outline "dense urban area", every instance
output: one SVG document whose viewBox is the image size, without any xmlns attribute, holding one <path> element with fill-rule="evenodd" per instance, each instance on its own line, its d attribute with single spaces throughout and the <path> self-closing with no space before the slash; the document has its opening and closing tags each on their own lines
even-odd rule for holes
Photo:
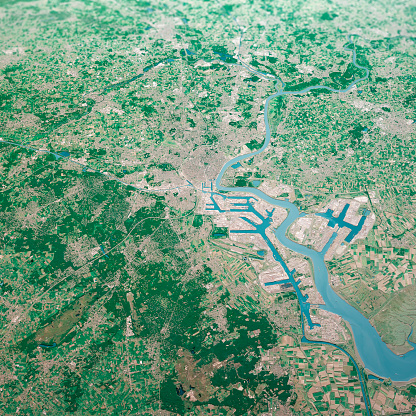
<svg viewBox="0 0 416 416">
<path fill-rule="evenodd" d="M 75 0 L 4 0 L 0 4 L 0 415 L 159 415 L 366 416 L 416 414 L 416 190 L 415 178 L 416 144 L 416 6 L 411 2 L 323 0 L 188 0 Z"/>
</svg>

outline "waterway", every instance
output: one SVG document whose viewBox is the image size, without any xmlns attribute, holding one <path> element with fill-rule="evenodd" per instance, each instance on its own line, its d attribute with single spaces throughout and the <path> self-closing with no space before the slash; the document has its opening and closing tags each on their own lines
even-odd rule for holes
<svg viewBox="0 0 416 416">
<path fill-rule="evenodd" d="M 294 276 L 296 269 L 290 270 L 266 234 L 266 230 L 271 226 L 274 209 L 266 211 L 266 216 L 259 213 L 254 207 L 254 202 L 258 199 L 248 196 L 240 197 L 225 195 L 213 191 L 212 187 L 207 187 L 202 191 L 210 194 L 210 203 L 207 203 L 206 208 L 209 211 L 224 212 L 253 213 L 261 223 L 256 222 L 245 216 L 240 216 L 250 227 L 244 230 L 230 230 L 231 233 L 236 233 L 259 234 L 263 239 L 272 253 L 273 257 L 282 267 L 288 278 L 286 279 L 265 283 L 265 287 L 277 284 L 282 285 L 292 285 L 298 298 L 301 311 L 302 332 L 303 334 L 302 342 L 307 343 L 329 345 L 339 349 L 348 356 L 356 369 L 359 379 L 364 400 L 368 415 L 372 415 L 369 401 L 364 380 L 358 365 L 350 354 L 342 348 L 337 345 L 323 341 L 315 341 L 307 339 L 305 335 L 303 317 L 305 317 L 310 328 L 321 325 L 312 322 L 310 314 L 310 305 L 307 295 L 303 295 L 298 286 L 300 282 L 295 280 Z M 275 200 L 257 189 L 249 188 L 250 192 L 260 196 L 260 198 L 275 206 L 280 206 L 288 209 L 288 216 L 279 228 L 275 231 L 277 238 L 285 237 L 287 228 L 298 218 L 302 216 L 297 207 L 286 200 Z M 304 255 L 311 255 L 311 260 L 314 262 L 316 255 L 320 258 L 326 270 L 323 258 L 335 238 L 337 234 L 335 231 L 321 252 L 316 252 L 312 250 Z M 230 201 L 231 208 L 228 210 L 221 208 L 221 199 Z M 343 221 L 345 215 L 334 218 L 328 211 L 327 213 L 334 224 L 339 221 Z M 296 244 L 288 239 L 283 244 L 292 249 L 295 247 L 290 244 Z M 361 227 L 351 230 L 354 236 L 360 231 Z M 229 188 L 227 189 L 240 190 L 245 192 L 247 188 Z M 328 276 L 326 273 L 326 280 L 328 283 Z M 344 223 L 350 226 L 352 224 Z M 302 248 L 308 249 L 299 245 Z"/>
<path fill-rule="evenodd" d="M 402 356 L 398 356 L 389 350 L 369 321 L 355 309 L 337 295 L 329 285 L 328 273 L 324 260 L 325 253 L 338 233 L 334 232 L 329 242 L 321 252 L 317 252 L 294 242 L 286 237 L 287 229 L 304 213 L 300 213 L 296 206 L 287 200 L 280 200 L 272 198 L 254 187 L 227 187 L 221 185 L 221 181 L 226 171 L 231 167 L 235 169 L 241 166 L 240 161 L 251 158 L 264 152 L 269 145 L 271 138 L 271 132 L 268 117 L 269 104 L 274 99 L 288 95 L 302 95 L 314 90 L 324 90 L 336 93 L 344 93 L 349 91 L 357 84 L 367 79 L 369 75 L 368 69 L 357 64 L 356 59 L 356 52 L 353 46 L 352 35 L 348 35 L 349 44 L 344 48 L 352 53 L 352 61 L 356 68 L 365 71 L 365 76 L 354 80 L 347 88 L 338 90 L 323 85 L 313 86 L 297 91 L 284 91 L 285 85 L 278 77 L 255 70 L 239 59 L 239 64 L 227 64 L 231 66 L 240 66 L 253 73 L 263 78 L 276 82 L 276 92 L 266 99 L 264 111 L 264 118 L 266 130 L 266 138 L 262 147 L 255 152 L 235 157 L 224 165 L 215 182 L 218 191 L 227 191 L 240 192 L 253 195 L 273 206 L 284 208 L 288 214 L 284 222 L 274 231 L 277 238 L 284 246 L 293 251 L 310 258 L 312 262 L 315 282 L 317 288 L 326 304 L 321 308 L 339 315 L 350 324 L 353 334 L 357 350 L 365 367 L 382 378 L 390 378 L 395 381 L 407 381 L 416 377 L 416 348 Z M 248 222 L 264 238 L 276 261 L 280 263 L 287 274 L 288 278 L 272 284 L 293 284 L 300 303 L 302 316 L 310 327 L 316 325 L 310 319 L 308 298 L 301 293 L 293 276 L 295 271 L 289 269 L 266 235 L 265 231 L 271 224 L 271 213 L 264 217 L 254 210 L 261 223 L 260 225 Z M 82 166 L 84 172 L 89 171 L 104 175 L 125 185 L 133 187 L 141 191 L 155 192 L 126 183 L 114 176 L 78 162 L 70 158 L 69 152 L 65 151 L 57 153 L 0 139 L 0 143 L 12 145 L 53 155 L 58 159 L 66 159 L 70 162 Z M 369 212 L 365 213 L 356 227 L 344 221 L 345 212 L 336 218 L 331 211 L 319 214 L 328 219 L 331 227 L 336 224 L 349 227 L 351 231 L 348 237 L 349 242 L 358 233 Z M 328 344 L 340 349 L 350 357 L 358 372 L 368 413 L 371 413 L 361 374 L 356 363 L 350 355 L 339 346 L 321 341 L 312 341 L 304 337 L 302 342 Z M 245 210 L 252 210 L 252 202 L 248 196 L 244 203 L 235 206 L 235 211 Z M 144 75 L 140 74 L 128 80 L 108 86 L 104 91 L 130 83 Z M 174 59 L 167 59 L 143 70 L 143 74 L 161 63 L 170 63 Z M 189 183 L 186 185 L 172 188 L 155 190 L 163 192 L 193 185 Z M 212 209 L 221 212 L 219 205 L 214 203 Z M 253 228 L 249 228 L 244 232 L 253 232 Z M 253 186 L 258 186 L 261 184 L 253 181 Z M 226 196 L 216 193 L 222 197 Z M 42 346 L 46 348 L 51 346 Z"/>
<path fill-rule="evenodd" d="M 321 308 L 341 316 L 349 324 L 352 330 L 357 351 L 366 368 L 380 377 L 389 378 L 394 381 L 407 381 L 416 377 L 416 348 L 401 356 L 394 354 L 383 341 L 368 319 L 336 294 L 329 284 L 328 271 L 324 261 L 325 250 L 318 252 L 291 241 L 286 235 L 288 229 L 301 215 L 297 207 L 287 200 L 280 200 L 272 198 L 258 189 L 249 187 L 229 187 L 221 185 L 222 178 L 229 167 L 249 158 L 260 154 L 266 150 L 271 140 L 271 132 L 268 117 L 268 111 L 271 100 L 288 95 L 301 95 L 313 90 L 325 90 L 337 93 L 344 93 L 349 91 L 358 83 L 367 79 L 369 74 L 368 69 L 357 64 L 356 59 L 356 52 L 353 46 L 352 34 L 348 36 L 349 44 L 344 48 L 352 53 L 352 62 L 356 68 L 365 71 L 365 76 L 354 80 L 347 88 L 338 90 L 322 85 L 312 86 L 299 91 L 284 91 L 284 83 L 276 78 L 276 86 L 277 92 L 271 95 L 266 99 L 264 111 L 264 119 L 266 131 L 266 138 L 262 148 L 252 153 L 238 156 L 229 161 L 224 165 L 215 182 L 218 191 L 239 192 L 253 195 L 271 205 L 286 209 L 288 214 L 285 220 L 275 231 L 276 238 L 287 248 L 302 255 L 309 257 L 313 265 L 314 278 L 317 289 L 326 304 Z M 365 218 L 361 220 L 359 225 L 355 226 L 344 222 L 344 216 L 334 218 L 331 211 L 320 215 L 330 217 L 329 221 L 349 226 L 350 230 L 349 241 L 360 230 Z M 295 289 L 301 305 L 301 310 L 310 326 L 310 316 L 308 320 L 307 302 L 301 293 L 299 296 L 296 284 Z M 290 281 L 293 277 L 292 272 L 285 267 L 285 271 Z M 335 231 L 332 240 L 336 236 Z M 270 247 L 276 259 L 275 253 Z"/>
</svg>

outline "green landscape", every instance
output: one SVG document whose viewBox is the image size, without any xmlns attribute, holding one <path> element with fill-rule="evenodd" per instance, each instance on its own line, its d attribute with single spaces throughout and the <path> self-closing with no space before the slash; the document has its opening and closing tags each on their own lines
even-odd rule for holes
<svg viewBox="0 0 416 416">
<path fill-rule="evenodd" d="M 410 2 L 302 0 L 265 1 L 83 0 L 69 2 L 54 0 L 4 0 L 0 7 L 0 415 L 259 415 L 263 416 L 406 415 L 416 414 L 416 303 L 416 149 L 415 7 Z"/>
</svg>

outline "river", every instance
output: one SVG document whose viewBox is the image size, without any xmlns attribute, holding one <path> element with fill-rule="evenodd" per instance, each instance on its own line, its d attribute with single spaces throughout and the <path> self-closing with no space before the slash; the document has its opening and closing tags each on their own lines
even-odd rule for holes
<svg viewBox="0 0 416 416">
<path fill-rule="evenodd" d="M 230 166 L 235 165 L 241 161 L 260 154 L 266 150 L 271 140 L 271 131 L 268 116 L 268 110 L 271 100 L 286 95 L 301 95 L 313 90 L 327 90 L 339 93 L 350 91 L 356 84 L 367 79 L 369 74 L 368 69 L 357 64 L 355 48 L 349 49 L 349 45 L 353 45 L 352 35 L 348 35 L 349 44 L 344 48 L 352 53 L 352 61 L 356 68 L 365 71 L 366 76 L 355 80 L 346 88 L 338 90 L 322 85 L 312 86 L 299 91 L 284 91 L 284 83 L 276 78 L 280 87 L 277 92 L 271 95 L 266 99 L 264 111 L 264 119 L 266 131 L 266 137 L 263 146 L 257 151 L 236 157 L 226 163 L 221 170 L 215 182 L 216 187 L 218 191 L 225 191 L 240 192 L 253 195 L 271 205 L 286 209 L 288 214 L 285 220 L 275 231 L 276 238 L 287 248 L 302 255 L 309 257 L 313 265 L 313 269 L 315 284 L 325 303 L 321 308 L 339 315 L 350 324 L 353 334 L 357 351 L 366 368 L 380 377 L 402 382 L 407 381 L 416 377 L 416 348 L 401 356 L 394 354 L 383 341 L 375 329 L 363 315 L 336 294 L 329 284 L 328 271 L 324 261 L 325 250 L 318 252 L 291 241 L 286 235 L 287 229 L 299 218 L 300 213 L 296 206 L 287 200 L 281 200 L 272 198 L 258 189 L 249 187 L 227 187 L 220 184 L 224 174 Z M 301 306 L 302 313 L 308 318 L 305 308 L 305 301 L 301 294 L 297 293 Z M 288 279 L 293 279 L 286 266 Z"/>
</svg>

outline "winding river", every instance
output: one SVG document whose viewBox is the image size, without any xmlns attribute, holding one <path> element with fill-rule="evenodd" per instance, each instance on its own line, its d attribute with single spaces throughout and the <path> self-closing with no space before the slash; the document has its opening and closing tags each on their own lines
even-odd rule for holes
<svg viewBox="0 0 416 416">
<path fill-rule="evenodd" d="M 281 200 L 272 198 L 258 189 L 249 187 L 227 187 L 220 184 L 224 174 L 230 167 L 235 169 L 241 166 L 240 161 L 260 154 L 266 150 L 271 140 L 271 132 L 268 117 L 268 111 L 271 100 L 288 95 L 302 95 L 314 90 L 325 90 L 337 93 L 344 93 L 349 91 L 358 83 L 367 79 L 369 75 L 368 69 L 357 64 L 356 59 L 356 52 L 353 44 L 352 35 L 348 35 L 349 44 L 344 48 L 352 53 L 352 62 L 357 69 L 365 71 L 365 76 L 355 80 L 346 88 L 338 90 L 323 85 L 313 86 L 297 91 L 284 91 L 285 85 L 279 78 L 253 69 L 239 59 L 240 64 L 227 64 L 231 66 L 239 66 L 266 79 L 275 81 L 277 91 L 266 99 L 264 111 L 264 119 L 266 131 L 266 137 L 263 146 L 257 151 L 247 154 L 238 156 L 227 162 L 222 168 L 215 182 L 218 191 L 228 191 L 244 193 L 251 196 L 245 196 L 245 207 L 237 203 L 235 211 L 243 212 L 252 211 L 263 223 L 256 228 L 255 224 L 251 223 L 265 240 L 272 252 L 274 257 L 283 267 L 288 277 L 287 281 L 293 284 L 301 306 L 302 322 L 304 316 L 310 328 L 314 325 L 311 321 L 309 313 L 309 304 L 306 297 L 299 290 L 293 276 L 293 271 L 289 270 L 286 264 L 265 234 L 265 230 L 271 223 L 271 212 L 266 218 L 254 211 L 250 201 L 252 195 L 263 200 L 272 206 L 284 208 L 288 214 L 283 223 L 274 231 L 277 238 L 285 247 L 297 253 L 309 257 L 313 265 L 313 269 L 315 284 L 325 303 L 321 308 L 339 315 L 350 324 L 353 334 L 357 351 L 365 367 L 379 377 L 404 382 L 416 377 L 416 345 L 411 343 L 415 348 L 411 351 L 401 356 L 396 355 L 388 348 L 370 322 L 360 313 L 336 294 L 329 284 L 328 273 L 324 260 L 325 250 L 318 252 L 296 243 L 287 238 L 286 234 L 288 229 L 301 215 L 297 207 L 287 200 Z M 115 176 L 98 170 L 71 159 L 68 152 L 55 153 L 44 149 L 36 149 L 29 146 L 0 139 L 0 144 L 8 144 L 34 151 L 53 155 L 58 159 L 64 159 L 83 167 L 83 171 L 99 173 L 126 185 L 132 186 L 141 191 L 155 191 L 141 188 L 124 182 Z M 357 365 L 350 354 L 337 345 L 321 341 L 311 341 L 304 336 L 302 341 L 308 343 L 315 343 L 331 345 L 339 349 L 349 356 L 356 368 L 358 373 L 368 414 L 371 415 L 371 409 L 362 376 Z M 211 190 L 212 194 L 218 195 L 223 198 L 234 198 L 214 192 Z M 213 200 L 212 210 L 219 208 Z M 126 81 L 131 82 L 137 79 L 140 75 Z M 55 346 L 43 345 L 44 349 Z M 242 232 L 253 232 L 252 228 Z M 170 189 L 159 189 L 157 191 L 166 191 Z M 194 185 L 188 183 L 185 187 Z M 334 231 L 333 239 L 337 235 Z M 172 189 L 182 188 L 180 186 Z M 166 63 L 174 60 L 167 60 Z"/>
<path fill-rule="evenodd" d="M 416 348 L 401 356 L 396 355 L 388 348 L 370 322 L 359 312 L 336 294 L 329 284 L 328 271 L 324 261 L 324 252 L 318 252 L 296 243 L 287 238 L 286 234 L 288 229 L 300 216 L 298 208 L 287 200 L 281 200 L 272 198 L 256 188 L 242 187 L 228 187 L 221 185 L 222 178 L 227 169 L 243 160 L 260 154 L 265 151 L 271 141 L 271 133 L 268 112 L 270 101 L 276 98 L 287 95 L 301 95 L 313 90 L 326 90 L 338 93 L 348 92 L 358 83 L 367 79 L 369 75 L 368 69 L 357 64 L 355 47 L 349 48 L 353 44 L 352 35 L 348 36 L 349 44 L 344 48 L 352 53 L 352 62 L 357 69 L 364 70 L 366 74 L 364 77 L 354 80 L 347 88 L 338 90 L 322 85 L 312 86 L 299 91 L 284 91 L 284 83 L 276 78 L 275 79 L 281 87 L 277 92 L 271 95 L 266 99 L 264 111 L 264 119 L 266 130 L 266 138 L 262 148 L 252 153 L 238 156 L 229 161 L 224 165 L 215 182 L 218 191 L 226 191 L 241 192 L 251 194 L 273 206 L 281 207 L 287 210 L 288 214 L 286 219 L 275 231 L 276 237 L 284 246 L 293 251 L 308 257 L 312 260 L 315 284 L 325 303 L 321 308 L 339 315 L 350 324 L 353 334 L 357 351 L 366 368 L 380 377 L 403 382 L 416 377 Z"/>
</svg>

